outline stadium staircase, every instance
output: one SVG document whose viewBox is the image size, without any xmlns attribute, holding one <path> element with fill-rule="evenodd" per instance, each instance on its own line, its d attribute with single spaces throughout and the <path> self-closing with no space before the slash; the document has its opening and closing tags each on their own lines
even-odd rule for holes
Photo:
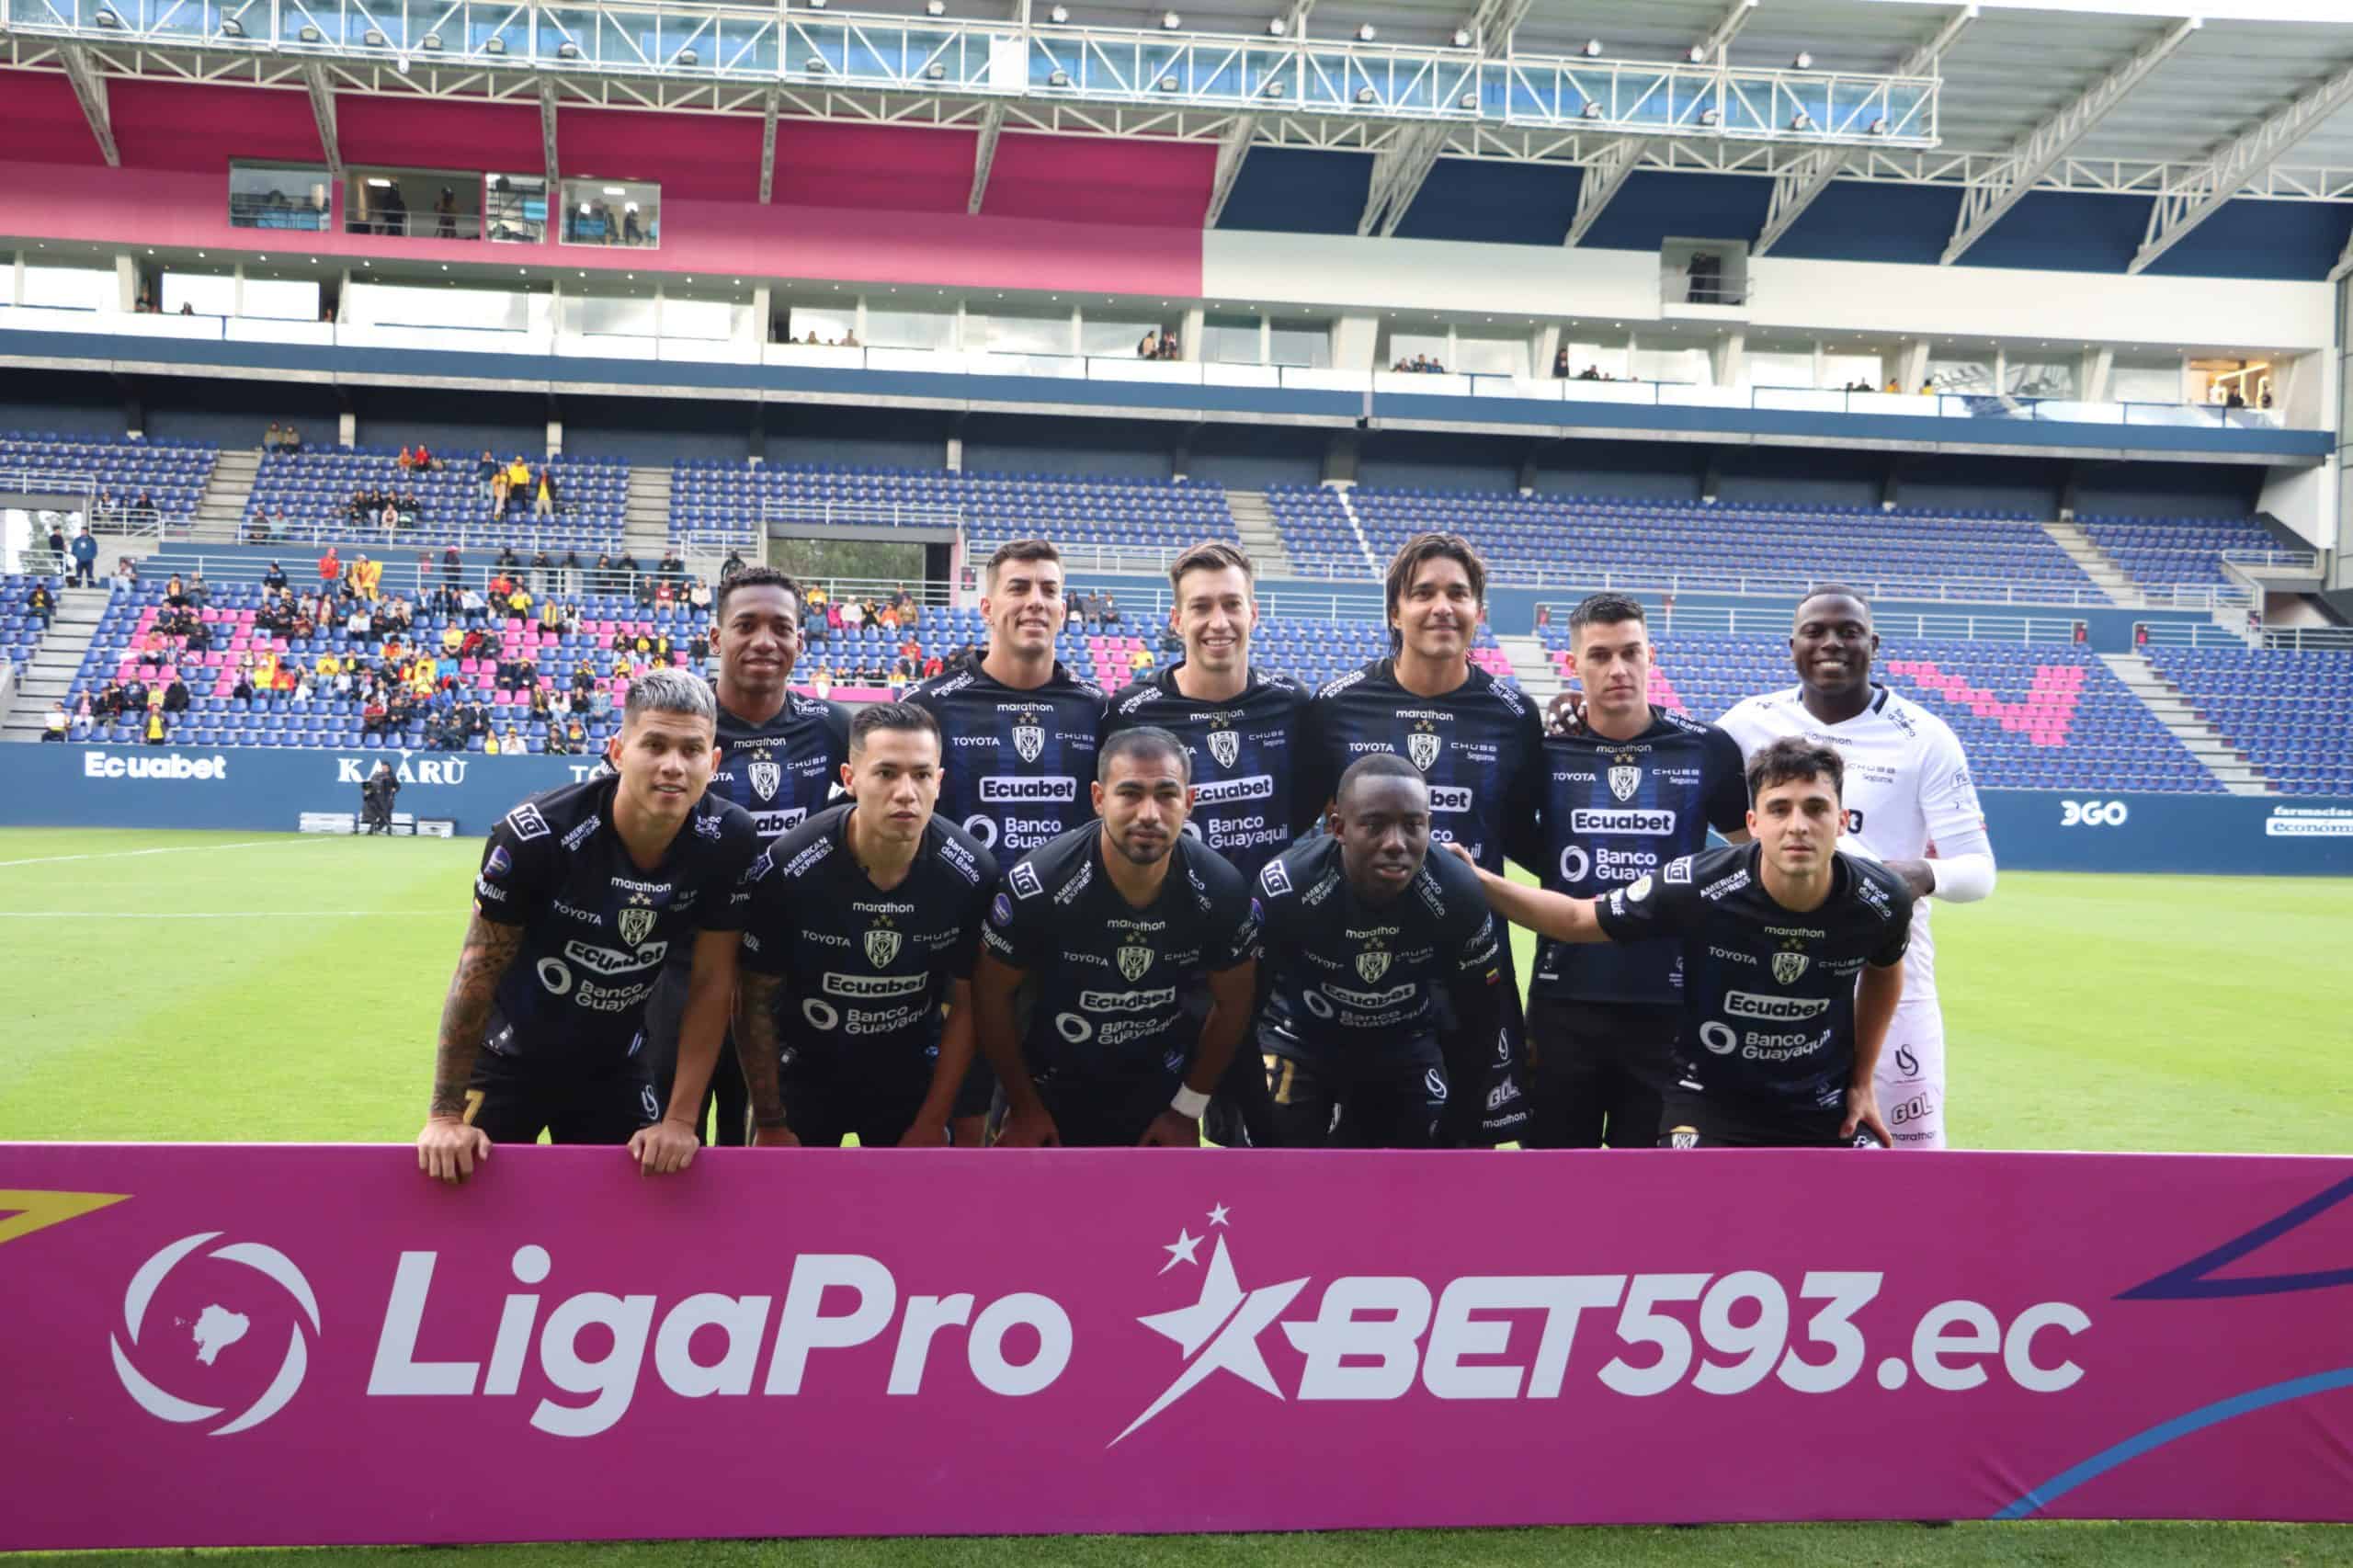
<svg viewBox="0 0 2353 1568">
<path fill-rule="evenodd" d="M 1549 711 L 1550 705 L 1565 685 L 1557 664 L 1548 655 L 1539 637 L 1532 635 L 1513 636 L 1498 635 L 1495 640 L 1510 660 L 1511 669 L 1521 688 L 1535 701 L 1540 714 Z"/>
<path fill-rule="evenodd" d="M 2195 710 L 2174 685 L 2160 675 L 2144 656 L 2136 653 L 2099 655 L 2103 662 L 2210 772 L 2234 795 L 2260 796 L 2275 792 L 2264 776 Z"/>
<path fill-rule="evenodd" d="M 2043 521 L 2041 528 L 2084 571 L 2099 589 L 2120 607 L 2139 608 L 2145 605 L 2145 598 L 2130 575 L 2075 523 L 2068 520 Z"/>
<path fill-rule="evenodd" d="M 194 511 L 190 539 L 200 543 L 233 544 L 237 543 L 263 454 L 258 450 L 223 449 L 219 453 Z"/>
<path fill-rule="evenodd" d="M 1350 486 L 1335 484 L 1328 487 L 1347 517 L 1363 559 L 1368 576 L 1376 582 L 1384 579 L 1383 565 L 1375 555 L 1363 524 L 1352 499 Z"/>
<path fill-rule="evenodd" d="M 624 514 L 623 545 L 625 552 L 648 564 L 661 559 L 668 551 L 671 535 L 673 471 L 669 466 L 632 465 L 629 472 Z"/>
<path fill-rule="evenodd" d="M 1295 567 L 1280 538 L 1274 516 L 1264 491 L 1228 490 L 1225 495 L 1245 549 L 1251 557 L 1259 578 L 1282 578 L 1293 575 Z"/>
<path fill-rule="evenodd" d="M 66 697 L 111 597 L 108 589 L 67 588 L 60 592 L 57 614 L 25 668 L 4 714 L 0 714 L 0 742 L 39 742 L 46 725 L 46 717 L 51 702 Z"/>
</svg>

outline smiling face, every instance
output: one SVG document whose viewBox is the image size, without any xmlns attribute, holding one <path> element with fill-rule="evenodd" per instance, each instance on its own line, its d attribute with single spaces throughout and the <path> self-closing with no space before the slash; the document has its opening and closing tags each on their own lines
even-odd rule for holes
<svg viewBox="0 0 2353 1568">
<path fill-rule="evenodd" d="M 1832 699 L 1848 698 L 1869 685 L 1872 662 L 1880 647 L 1868 606 L 1849 595 L 1824 592 L 1801 603 L 1790 645 L 1798 679 L 1814 693 Z"/>
<path fill-rule="evenodd" d="M 728 596 L 722 621 L 714 630 L 713 642 L 720 657 L 722 685 L 755 696 L 767 696 L 789 681 L 800 650 L 800 608 L 793 594 L 779 585 L 759 584 L 735 589 Z"/>
<path fill-rule="evenodd" d="M 1483 614 L 1479 592 L 1464 564 L 1450 556 L 1435 555 L 1417 563 L 1391 607 L 1391 626 L 1398 634 L 1404 650 L 1421 659 L 1439 663 L 1465 659 Z"/>
<path fill-rule="evenodd" d="M 993 645 L 1027 661 L 1051 658 L 1055 636 L 1064 619 L 1062 563 L 1050 560 L 1006 560 L 998 565 L 980 603 L 981 613 L 990 631 Z"/>
<path fill-rule="evenodd" d="M 719 761 L 711 721 L 694 714 L 648 710 L 629 716 L 608 747 L 607 759 L 620 778 L 620 789 L 635 809 L 655 822 L 676 825 L 703 794 Z"/>
<path fill-rule="evenodd" d="M 1177 585 L 1176 601 L 1171 611 L 1172 625 L 1183 642 L 1187 663 L 1210 676 L 1229 676 L 1247 667 L 1250 636 L 1258 618 L 1248 574 L 1238 567 L 1199 568 L 1186 573 Z"/>
<path fill-rule="evenodd" d="M 1344 876 L 1356 894 L 1369 903 L 1384 903 L 1401 893 L 1421 869 L 1427 855 L 1431 828 L 1428 786 L 1418 778 L 1378 773 L 1355 780 L 1336 802 L 1328 826 L 1339 845 Z"/>
</svg>

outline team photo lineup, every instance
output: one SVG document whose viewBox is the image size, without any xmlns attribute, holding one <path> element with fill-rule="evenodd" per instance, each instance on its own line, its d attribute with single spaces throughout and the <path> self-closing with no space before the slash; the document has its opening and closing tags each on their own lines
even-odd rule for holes
<svg viewBox="0 0 2353 1568">
<path fill-rule="evenodd" d="M 1944 1063 L 1928 903 L 1987 897 L 1995 864 L 1966 759 L 1946 722 L 1870 678 L 1878 641 L 1863 593 L 1818 584 L 1792 609 L 1792 685 L 1747 699 L 1714 723 L 1652 703 L 1647 612 L 1624 594 L 1590 595 L 1568 617 L 1577 686 L 1544 714 L 1469 657 L 1485 609 L 1486 565 L 1468 540 L 1435 532 L 1406 540 L 1384 584 L 1393 653 L 1314 689 L 1253 664 L 1254 566 L 1236 544 L 1204 541 L 1169 567 L 1176 658 L 1108 697 L 1054 656 L 1066 609 L 1061 553 L 1043 539 L 1002 545 L 979 571 L 986 646 L 892 699 L 850 710 L 791 687 L 806 609 L 801 585 L 770 566 L 741 566 L 720 581 L 712 617 L 716 687 L 686 667 L 659 667 L 631 682 L 602 769 L 517 804 L 489 834 L 442 1018 L 418 1167 L 462 1182 L 502 1143 L 623 1145 L 648 1175 L 685 1170 L 699 1146 L 1348 1148 L 1944 1148 Z M 1537 934 L 1533 973 L 1518 974 L 1509 927 Z"/>
</svg>

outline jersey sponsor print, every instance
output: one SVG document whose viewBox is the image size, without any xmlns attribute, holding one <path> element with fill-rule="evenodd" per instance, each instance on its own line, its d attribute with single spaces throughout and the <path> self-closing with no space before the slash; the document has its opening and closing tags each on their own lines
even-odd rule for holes
<svg viewBox="0 0 2353 1568">
<path fill-rule="evenodd" d="M 782 710 L 766 724 L 752 725 L 722 706 L 718 715 L 717 742 L 722 756 L 710 785 L 710 791 L 746 809 L 764 841 L 789 831 L 824 805 L 838 781 L 848 750 L 849 714 L 842 705 L 790 692 Z"/>
<path fill-rule="evenodd" d="M 905 699 L 929 710 L 941 728 L 944 749 L 942 784 L 936 810 L 1007 863 L 1094 817 L 1090 790 L 1105 699 L 1100 688 L 1075 678 L 1058 662 L 1046 684 L 1029 691 L 1006 687 L 985 673 L 978 660 L 911 687 Z"/>
<path fill-rule="evenodd" d="M 1309 699 L 1304 687 L 1288 677 L 1254 676 L 1245 692 L 1229 700 L 1187 699 L 1177 688 L 1174 665 L 1120 691 L 1111 700 L 1103 726 L 1103 740 L 1129 727 L 1157 726 L 1177 735 L 1189 750 L 1196 799 L 1186 833 L 1205 842 L 1250 878 L 1313 824 L 1314 811 L 1294 787 L 1302 712 Z"/>
</svg>

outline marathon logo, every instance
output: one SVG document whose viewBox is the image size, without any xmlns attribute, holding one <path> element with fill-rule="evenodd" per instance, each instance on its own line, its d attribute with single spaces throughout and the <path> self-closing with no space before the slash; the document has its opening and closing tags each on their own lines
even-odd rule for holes
<svg viewBox="0 0 2353 1568">
<path fill-rule="evenodd" d="M 1039 776 L 1035 777 L 987 776 L 978 780 L 978 799 L 982 803 L 1052 802 L 1074 802 L 1077 797 L 1077 780 L 1070 776 Z"/>
<path fill-rule="evenodd" d="M 823 977 L 821 988 L 825 994 L 856 1000 L 872 1000 L 918 994 L 927 989 L 930 983 L 929 974 L 897 976 L 858 976 L 829 972 Z"/>
<path fill-rule="evenodd" d="M 1722 1007 L 1726 1015 L 1736 1018 L 1774 1022 L 1795 1022 L 1819 1016 L 1831 1006 L 1829 999 L 1779 996 L 1732 990 L 1724 995 Z"/>
<path fill-rule="evenodd" d="M 1666 835 L 1676 832 L 1677 813 L 1672 810 L 1579 808 L 1571 812 L 1571 832 L 1575 835 Z"/>
<path fill-rule="evenodd" d="M 564 956 L 580 968 L 600 976 L 609 976 L 657 966 L 662 962 L 669 945 L 666 941 L 654 942 L 633 953 L 626 953 L 574 939 L 564 945 Z"/>
<path fill-rule="evenodd" d="M 1271 798 L 1276 790 L 1271 775 L 1259 774 L 1200 784 L 1196 790 L 1196 807 L 1199 808 L 1239 801 Z"/>
<path fill-rule="evenodd" d="M 1175 1005 L 1176 995 L 1176 987 L 1136 992 L 1081 991 L 1077 1005 L 1082 1011 L 1095 1013 L 1140 1012 L 1153 1011 Z"/>
<path fill-rule="evenodd" d="M 218 756 L 199 760 L 176 755 L 161 757 L 120 757 L 92 751 L 85 754 L 83 774 L 87 778 L 153 778 L 181 780 L 224 780 L 227 774 L 226 758 Z"/>
</svg>

